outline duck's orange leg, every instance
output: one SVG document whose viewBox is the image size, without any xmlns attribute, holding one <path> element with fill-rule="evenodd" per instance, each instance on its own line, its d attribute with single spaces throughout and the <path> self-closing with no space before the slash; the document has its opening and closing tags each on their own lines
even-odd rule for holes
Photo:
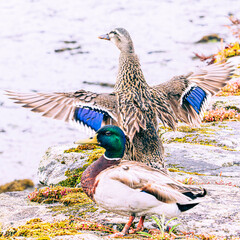
<svg viewBox="0 0 240 240">
<path fill-rule="evenodd" d="M 110 238 L 123 237 L 123 236 L 128 234 L 129 230 L 130 227 L 132 223 L 135 218 L 135 216 L 131 216 L 130 215 L 129 220 L 124 227 L 122 231 L 114 234 L 109 235 L 108 238 Z"/>
<path fill-rule="evenodd" d="M 135 233 L 139 231 L 143 230 L 143 225 L 145 217 L 146 216 L 141 216 L 141 217 L 137 226 L 136 229 L 132 229 L 128 232 L 131 234 Z"/>
</svg>

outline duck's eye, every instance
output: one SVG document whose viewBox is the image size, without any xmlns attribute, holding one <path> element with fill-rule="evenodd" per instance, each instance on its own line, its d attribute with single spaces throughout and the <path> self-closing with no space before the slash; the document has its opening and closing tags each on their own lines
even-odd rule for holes
<svg viewBox="0 0 240 240">
<path fill-rule="evenodd" d="M 117 32 L 116 31 L 112 31 L 108 34 L 112 34 L 117 35 Z"/>
<path fill-rule="evenodd" d="M 106 136 L 110 136 L 111 134 L 110 130 L 109 132 L 108 130 L 105 134 Z"/>
</svg>

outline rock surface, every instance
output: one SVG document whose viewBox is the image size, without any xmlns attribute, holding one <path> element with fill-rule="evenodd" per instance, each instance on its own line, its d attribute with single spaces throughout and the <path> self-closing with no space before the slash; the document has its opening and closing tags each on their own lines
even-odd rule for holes
<svg viewBox="0 0 240 240">
<path fill-rule="evenodd" d="M 175 132 L 170 131 L 163 134 L 164 144 L 166 156 L 166 161 L 170 167 L 174 166 L 188 172 L 196 172 L 215 176 L 222 172 L 222 176 L 231 177 L 240 177 L 240 122 L 219 122 L 221 123 L 202 124 L 202 128 L 191 129 L 187 132 L 179 131 Z M 184 131 L 187 131 L 188 129 L 183 128 Z"/>
<path fill-rule="evenodd" d="M 76 147 L 76 145 L 71 144 L 73 145 L 64 145 L 49 147 L 45 154 L 41 160 L 39 165 L 38 172 L 39 182 L 40 182 L 45 185 L 49 185 L 53 184 L 54 185 L 68 178 L 64 175 L 67 170 L 71 170 L 83 167 L 83 165 L 87 163 L 86 162 L 88 157 L 86 154 L 82 153 L 77 153 L 73 152 L 69 153 L 64 153 L 64 149 L 65 150 Z"/>
<path fill-rule="evenodd" d="M 232 109 L 236 109 L 239 113 L 240 111 L 240 96 L 230 96 L 226 97 L 223 96 L 219 97 L 213 97 L 210 102 L 210 104 L 208 110 L 210 109 L 219 108 L 224 107 L 222 108 Z"/>
</svg>

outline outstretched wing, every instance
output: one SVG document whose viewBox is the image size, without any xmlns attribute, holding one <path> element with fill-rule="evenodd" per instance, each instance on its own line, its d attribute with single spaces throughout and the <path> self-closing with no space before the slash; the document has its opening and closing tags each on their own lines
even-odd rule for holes
<svg viewBox="0 0 240 240">
<path fill-rule="evenodd" d="M 217 93 L 220 89 L 226 85 L 234 71 L 233 67 L 228 63 L 222 63 L 220 64 L 214 64 L 210 65 L 200 68 L 196 71 L 184 76 L 177 76 L 166 82 L 153 87 L 155 89 L 164 93 L 165 93 L 173 111 L 176 115 L 178 119 L 184 122 L 193 126 L 198 126 L 201 122 L 203 114 L 206 109 L 207 104 L 211 97 Z"/>
<path fill-rule="evenodd" d="M 49 94 L 41 93 L 17 93 L 10 91 L 6 91 L 8 96 L 19 104 L 23 104 L 23 107 L 32 109 L 31 111 L 42 113 L 42 116 L 49 117 L 56 119 L 63 120 L 67 122 L 76 122 L 85 130 L 89 129 L 96 131 L 102 126 L 108 124 L 116 124 L 117 118 L 115 113 L 116 111 L 116 99 L 114 94 L 99 94 L 82 90 L 70 93 L 53 93 Z"/>
</svg>

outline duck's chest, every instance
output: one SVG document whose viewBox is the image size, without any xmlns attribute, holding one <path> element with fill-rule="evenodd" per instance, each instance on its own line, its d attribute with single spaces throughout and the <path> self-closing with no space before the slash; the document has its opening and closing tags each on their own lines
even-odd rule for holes
<svg viewBox="0 0 240 240">
<path fill-rule="evenodd" d="M 116 93 L 116 95 L 119 109 L 123 109 L 128 107 L 132 107 L 137 108 L 142 110 L 140 111 L 148 111 L 152 109 L 152 105 L 153 101 L 152 100 L 152 96 L 151 92 L 147 89 L 131 89 L 124 91 L 120 91 Z"/>
<path fill-rule="evenodd" d="M 82 175 L 81 182 L 81 186 L 83 190 L 91 199 L 95 201 L 94 196 L 96 189 L 98 185 L 98 181 L 96 181 L 96 179 L 99 174 L 100 173 L 106 169 L 112 166 L 119 164 L 120 161 L 113 161 L 105 159 L 105 157 L 103 156 L 96 161 L 87 168 Z"/>
</svg>

